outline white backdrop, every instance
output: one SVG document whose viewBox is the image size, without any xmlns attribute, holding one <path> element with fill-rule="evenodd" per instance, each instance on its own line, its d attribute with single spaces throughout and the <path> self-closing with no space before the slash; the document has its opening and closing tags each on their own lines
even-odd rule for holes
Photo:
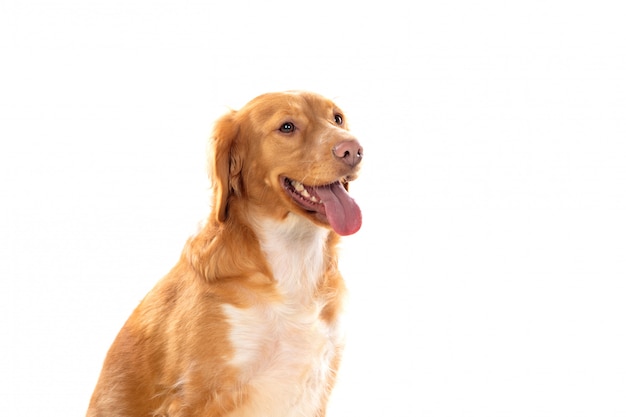
<svg viewBox="0 0 626 417">
<path fill-rule="evenodd" d="M 120 327 L 144 294 L 175 264 L 186 238 L 209 211 L 203 151 L 214 120 L 230 107 L 236 108 L 262 92 L 289 89 L 312 89 L 337 100 L 366 150 L 362 176 L 351 188 L 365 215 L 362 231 L 343 240 L 342 268 L 351 292 L 346 356 L 328 416 L 625 416 L 626 408 L 626 24 L 618 1 L 466 1 L 308 2 L 232 2 L 117 0 L 0 1 L 0 408 L 6 416 L 83 416 L 106 351 Z"/>
</svg>

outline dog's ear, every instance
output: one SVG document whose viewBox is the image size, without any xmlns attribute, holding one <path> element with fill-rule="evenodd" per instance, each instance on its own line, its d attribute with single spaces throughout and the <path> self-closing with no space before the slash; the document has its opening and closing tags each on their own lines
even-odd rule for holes
<svg viewBox="0 0 626 417">
<path fill-rule="evenodd" d="M 229 199 L 231 195 L 241 195 L 242 190 L 241 183 L 241 166 L 242 161 L 238 148 L 238 142 L 239 128 L 236 118 L 236 111 L 232 111 L 219 119 L 215 125 L 212 137 L 212 143 L 210 149 L 212 153 L 209 157 L 209 172 L 211 177 L 213 192 L 213 212 L 219 222 L 225 221 L 228 215 L 228 209 Z"/>
</svg>

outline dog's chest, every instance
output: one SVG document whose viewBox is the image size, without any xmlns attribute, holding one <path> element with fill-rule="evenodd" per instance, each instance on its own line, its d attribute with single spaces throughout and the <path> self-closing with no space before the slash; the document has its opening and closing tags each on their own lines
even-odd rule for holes
<svg viewBox="0 0 626 417">
<path fill-rule="evenodd" d="M 328 233 L 315 231 L 309 235 L 297 238 L 273 224 L 262 240 L 262 247 L 273 272 L 280 299 L 246 308 L 239 308 L 225 304 L 224 309 L 230 328 L 230 340 L 235 353 L 230 363 L 237 368 L 242 384 L 246 385 L 248 392 L 247 408 L 255 411 L 255 416 L 314 416 L 327 393 L 329 379 L 333 376 L 334 361 L 342 344 L 342 338 L 339 323 L 328 323 L 319 316 L 326 300 L 316 298 L 316 288 L 323 272 L 324 243 Z M 248 415 L 242 410 L 241 415 Z"/>
<path fill-rule="evenodd" d="M 276 306 L 241 309 L 230 306 L 223 306 L 231 327 L 230 340 L 235 353 L 230 362 L 238 371 L 240 382 L 247 387 L 248 400 L 245 409 L 255 410 L 257 416 L 314 416 L 325 393 L 333 362 L 341 343 L 338 326 L 327 324 L 319 319 L 319 311 L 302 311 Z"/>
</svg>

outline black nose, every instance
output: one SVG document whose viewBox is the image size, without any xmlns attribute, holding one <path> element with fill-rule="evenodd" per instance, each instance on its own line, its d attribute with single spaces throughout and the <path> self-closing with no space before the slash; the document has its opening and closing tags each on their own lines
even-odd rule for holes
<svg viewBox="0 0 626 417">
<path fill-rule="evenodd" d="M 337 144 L 332 150 L 334 156 L 350 166 L 353 167 L 359 164 L 363 156 L 363 149 L 357 140 L 346 140 Z"/>
</svg>

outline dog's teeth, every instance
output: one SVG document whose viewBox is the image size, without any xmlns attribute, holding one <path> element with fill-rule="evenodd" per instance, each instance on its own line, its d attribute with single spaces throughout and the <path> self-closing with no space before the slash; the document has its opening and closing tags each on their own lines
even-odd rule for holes
<svg viewBox="0 0 626 417">
<path fill-rule="evenodd" d="M 321 202 L 317 197 L 310 194 L 307 190 L 303 184 L 295 180 L 290 179 L 289 181 L 292 187 L 303 197 L 312 201 L 313 202 L 317 203 L 321 203 Z"/>
</svg>

